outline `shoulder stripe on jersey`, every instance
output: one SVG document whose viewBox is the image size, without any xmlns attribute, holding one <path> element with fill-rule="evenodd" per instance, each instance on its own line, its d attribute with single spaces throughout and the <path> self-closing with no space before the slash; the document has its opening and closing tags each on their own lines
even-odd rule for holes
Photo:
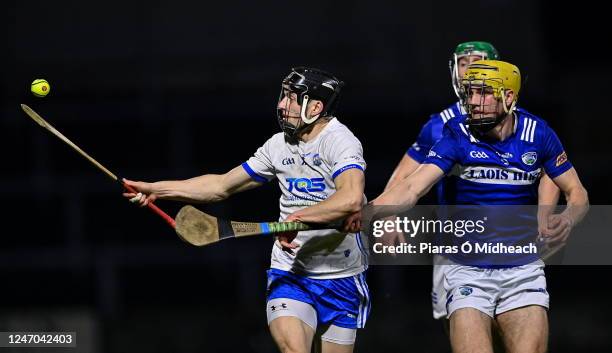
<svg viewBox="0 0 612 353">
<path fill-rule="evenodd" d="M 526 118 L 524 118 L 523 121 L 523 128 L 522 130 L 520 139 L 523 140 L 525 140 L 525 133 L 527 129 L 528 124 L 529 126 L 530 119 Z"/>
<path fill-rule="evenodd" d="M 521 140 L 533 143 L 534 141 L 534 136 L 535 130 L 537 123 L 538 122 L 530 118 L 524 118 L 523 123 L 523 127 L 521 135 Z"/>
<path fill-rule="evenodd" d="M 442 111 L 440 114 L 440 116 L 441 116 L 444 123 L 446 123 L 449 119 L 450 118 L 446 115 L 446 111 Z"/>
<path fill-rule="evenodd" d="M 446 110 L 452 119 L 453 118 L 455 117 L 455 116 L 453 111 L 451 110 L 453 109 L 448 109 Z"/>
<path fill-rule="evenodd" d="M 478 140 L 471 134 L 470 134 L 462 123 L 459 124 L 459 125 L 463 132 L 463 133 L 467 135 L 472 143 L 478 142 Z"/>
<path fill-rule="evenodd" d="M 537 121 L 534 120 L 532 126 L 530 135 L 529 140 L 529 142 L 534 142 L 534 134 L 537 122 Z"/>
</svg>

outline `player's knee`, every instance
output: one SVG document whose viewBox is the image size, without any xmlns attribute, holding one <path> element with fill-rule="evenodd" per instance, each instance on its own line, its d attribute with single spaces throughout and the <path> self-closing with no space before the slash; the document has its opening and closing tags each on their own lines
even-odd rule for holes
<svg viewBox="0 0 612 353">
<path fill-rule="evenodd" d="M 299 344 L 295 342 L 285 341 L 277 341 L 277 345 L 279 349 L 282 353 L 310 353 L 310 349 L 309 348 Z"/>
<path fill-rule="evenodd" d="M 547 346 L 547 337 L 540 337 L 532 340 L 522 340 L 519 344 L 514 347 L 510 349 L 506 349 L 507 353 L 545 353 L 548 351 Z"/>
<path fill-rule="evenodd" d="M 530 346 L 516 347 L 513 349 L 508 349 L 506 346 L 505 350 L 500 350 L 502 351 L 495 350 L 495 352 L 516 353 L 544 353 L 548 352 L 546 345 L 539 345 L 537 346 Z"/>
</svg>

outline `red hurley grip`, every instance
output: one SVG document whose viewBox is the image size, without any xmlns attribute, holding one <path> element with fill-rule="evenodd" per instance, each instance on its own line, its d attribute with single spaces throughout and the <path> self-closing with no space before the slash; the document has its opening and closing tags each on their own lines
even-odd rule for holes
<svg viewBox="0 0 612 353">
<path fill-rule="evenodd" d="M 147 206 L 150 210 L 158 215 L 164 219 L 172 228 L 176 228 L 176 223 L 174 219 L 167 214 L 151 202 L 150 201 L 147 205 Z M 121 182 L 124 187 L 130 192 L 134 193 L 138 193 L 138 191 L 133 188 L 125 183 Z"/>
</svg>

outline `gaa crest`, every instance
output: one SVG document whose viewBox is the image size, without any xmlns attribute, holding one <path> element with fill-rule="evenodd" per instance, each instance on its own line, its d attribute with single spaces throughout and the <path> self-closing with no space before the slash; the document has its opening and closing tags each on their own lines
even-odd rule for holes
<svg viewBox="0 0 612 353">
<path fill-rule="evenodd" d="M 537 160 L 537 153 L 535 152 L 526 152 L 528 153 L 524 153 L 521 157 L 523 163 L 529 166 L 534 165 Z"/>
</svg>

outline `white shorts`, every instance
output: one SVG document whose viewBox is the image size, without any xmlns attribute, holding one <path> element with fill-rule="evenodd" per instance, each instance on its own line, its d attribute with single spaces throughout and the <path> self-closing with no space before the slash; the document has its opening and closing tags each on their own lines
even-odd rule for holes
<svg viewBox="0 0 612 353">
<path fill-rule="evenodd" d="M 434 319 L 446 318 L 447 314 L 446 307 L 446 291 L 444 287 L 444 265 L 455 264 L 443 256 L 439 255 L 434 255 L 433 258 L 432 289 L 431 293 L 433 314 Z"/>
<path fill-rule="evenodd" d="M 549 309 L 549 295 L 546 289 L 546 280 L 544 272 L 544 263 L 539 260 L 526 265 L 500 269 L 491 269 L 466 266 L 455 264 L 441 266 L 444 277 L 444 287 L 447 293 L 446 305 L 447 317 L 451 316 L 454 311 L 463 308 L 474 308 L 492 317 L 513 309 L 531 305 L 538 305 Z"/>
</svg>

